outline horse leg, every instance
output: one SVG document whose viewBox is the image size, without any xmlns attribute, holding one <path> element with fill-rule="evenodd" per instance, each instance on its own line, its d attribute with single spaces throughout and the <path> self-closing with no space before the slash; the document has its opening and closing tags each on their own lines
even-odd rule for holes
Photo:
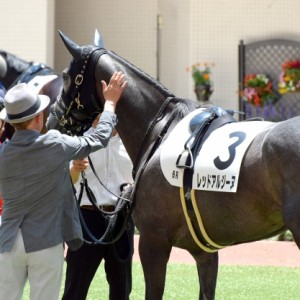
<svg viewBox="0 0 300 300">
<path fill-rule="evenodd" d="M 294 194 L 289 197 L 285 204 L 283 209 L 283 213 L 284 221 L 286 226 L 291 232 L 293 236 L 294 240 L 300 250 L 300 213 L 299 198 L 296 196 L 300 194 L 300 190 L 299 193 L 295 192 L 294 193 Z"/>
<path fill-rule="evenodd" d="M 215 299 L 215 293 L 218 271 L 218 252 L 214 253 L 206 253 L 201 253 L 196 255 L 192 255 L 196 261 L 200 287 L 199 300 L 211 300 Z"/>
<path fill-rule="evenodd" d="M 145 282 L 145 299 L 150 300 L 159 300 L 163 299 L 163 294 L 164 292 L 166 275 L 167 265 L 172 247 L 167 241 L 157 237 L 158 236 L 150 238 L 149 236 L 145 237 L 140 233 L 139 248 L 139 253 L 143 270 Z"/>
</svg>

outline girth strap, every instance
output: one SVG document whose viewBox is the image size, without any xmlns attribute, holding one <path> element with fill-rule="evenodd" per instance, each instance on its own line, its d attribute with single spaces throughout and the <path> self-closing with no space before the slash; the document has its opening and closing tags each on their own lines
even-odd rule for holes
<svg viewBox="0 0 300 300">
<path fill-rule="evenodd" d="M 212 241 L 208 235 L 205 229 L 196 201 L 195 194 L 195 190 L 186 189 L 182 187 L 180 190 L 180 197 L 183 210 L 189 230 L 195 242 L 200 248 L 206 252 L 211 253 L 217 252 L 219 250 L 227 246 L 219 245 Z M 188 207 L 192 207 L 192 209 L 195 214 L 197 222 L 195 222 L 195 217 L 191 215 L 191 211 Z"/>
<path fill-rule="evenodd" d="M 184 168 L 183 181 L 183 186 L 180 190 L 180 196 L 183 209 L 189 230 L 196 244 L 203 250 L 210 253 L 215 252 L 225 247 L 224 245 L 219 245 L 212 241 L 206 232 L 196 200 L 195 195 L 195 191 L 192 187 L 192 179 L 194 171 L 194 165 L 195 159 L 199 152 L 204 142 L 213 131 L 227 123 L 237 122 L 236 121 L 231 114 L 217 107 L 212 107 L 206 113 L 199 124 L 193 128 L 194 130 L 191 137 L 190 137 L 185 144 L 185 148 L 188 152 L 187 160 L 185 164 L 180 167 Z"/>
</svg>

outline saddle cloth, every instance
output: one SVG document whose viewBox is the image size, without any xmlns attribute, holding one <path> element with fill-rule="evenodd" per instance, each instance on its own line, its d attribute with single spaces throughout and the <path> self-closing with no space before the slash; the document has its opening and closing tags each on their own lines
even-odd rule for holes
<svg viewBox="0 0 300 300">
<path fill-rule="evenodd" d="M 211 191 L 230 192 L 236 192 L 238 185 L 238 181 L 241 163 L 245 152 L 254 138 L 260 133 L 274 126 L 275 122 L 259 121 L 245 121 L 226 124 L 212 132 L 203 145 L 195 159 L 192 182 L 192 189 Z M 189 126 L 191 119 L 205 109 L 201 108 L 192 112 L 185 117 L 178 123 L 165 141 L 161 144 L 160 162 L 162 171 L 166 179 L 172 186 L 183 187 L 183 183 L 184 169 L 177 167 L 176 162 L 180 154 L 184 154 L 184 145 L 191 133 Z"/>
</svg>

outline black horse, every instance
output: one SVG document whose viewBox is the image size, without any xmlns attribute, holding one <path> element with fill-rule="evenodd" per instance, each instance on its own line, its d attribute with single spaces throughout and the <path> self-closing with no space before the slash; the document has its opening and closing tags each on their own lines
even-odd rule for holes
<svg viewBox="0 0 300 300">
<path fill-rule="evenodd" d="M 197 104 L 193 101 L 177 98 L 157 81 L 111 51 L 104 49 L 101 39 L 96 39 L 95 45 L 79 46 L 62 33 L 60 34 L 73 59 L 68 69 L 64 73 L 64 89 L 61 97 L 52 107 L 48 125 L 65 132 L 83 133 L 103 106 L 104 101 L 101 88 L 101 80 L 108 82 L 114 71 L 123 71 L 129 83 L 116 110 L 119 122 L 117 129 L 134 164 L 135 187 L 132 194 L 134 209 L 134 221 L 140 233 L 139 252 L 145 277 L 146 299 L 154 300 L 163 298 L 168 259 L 173 246 L 185 249 L 194 257 L 197 265 L 200 286 L 199 299 L 214 299 L 218 269 L 218 250 L 224 247 L 271 237 L 288 228 L 293 234 L 296 244 L 300 247 L 300 177 L 297 166 L 300 162 L 300 117 L 277 123 L 254 121 L 238 122 L 239 130 L 227 136 L 229 143 L 225 150 L 228 160 L 217 156 L 212 160 L 222 166 L 231 164 L 231 159 L 242 144 L 247 131 L 242 128 L 256 128 L 255 126 L 267 125 L 266 129 L 254 136 L 242 158 L 236 192 L 212 191 L 191 188 L 183 182 L 183 188 L 170 184 L 162 170 L 163 162 L 162 157 L 163 148 L 177 131 L 178 124 L 196 112 Z M 194 125 L 197 130 L 206 124 L 200 121 Z M 182 166 L 179 165 L 172 174 L 176 177 Z M 223 186 L 228 182 L 220 180 L 216 185 Z M 213 146 L 207 150 L 218 151 L 219 147 Z M 175 135 L 174 140 L 179 142 L 181 137 Z M 209 182 L 214 184 L 216 178 L 211 177 Z M 203 111 L 210 111 L 209 118 L 212 114 L 210 108 Z M 220 128 L 231 127 L 232 123 Z M 215 120 L 222 120 L 222 114 Z"/>
<path fill-rule="evenodd" d="M 47 95 L 50 99 L 50 103 L 54 103 L 60 93 L 61 95 L 63 83 L 61 75 L 57 74 L 52 68 L 42 63 L 30 62 L 24 60 L 8 52 L 0 50 L 0 81 L 7 90 L 17 84 L 22 82 L 30 84 L 35 89 L 37 93 Z M 4 128 L 1 132 L 0 141 L 2 142 L 8 139 L 10 139 L 14 132 L 14 127 L 7 123 L 0 126 Z M 44 120 L 46 120 L 49 114 L 49 110 L 45 110 Z M 44 125 L 43 132 L 46 132 L 46 127 Z M 0 108 L 1 110 L 1 103 Z"/>
</svg>

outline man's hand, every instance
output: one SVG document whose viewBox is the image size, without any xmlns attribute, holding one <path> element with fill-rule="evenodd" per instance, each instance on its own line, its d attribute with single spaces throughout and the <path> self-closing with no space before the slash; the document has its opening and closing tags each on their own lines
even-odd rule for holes
<svg viewBox="0 0 300 300">
<path fill-rule="evenodd" d="M 104 106 L 104 110 L 109 111 L 115 112 L 115 108 L 122 94 L 128 83 L 127 80 L 123 80 L 125 79 L 125 75 L 120 71 L 118 72 L 114 72 L 114 73 L 111 78 L 109 84 L 107 85 L 105 81 L 101 81 L 102 85 L 103 95 L 106 101 Z"/>
<path fill-rule="evenodd" d="M 80 172 L 85 171 L 89 165 L 88 158 L 84 158 L 84 159 L 77 160 L 73 160 L 70 169 L 70 173 L 72 180 L 73 184 L 75 184 L 79 179 Z"/>
<path fill-rule="evenodd" d="M 85 171 L 89 164 L 88 159 L 89 158 L 86 158 L 78 160 L 74 160 L 72 161 L 72 165 L 71 169 L 72 169 L 77 172 Z"/>
</svg>

